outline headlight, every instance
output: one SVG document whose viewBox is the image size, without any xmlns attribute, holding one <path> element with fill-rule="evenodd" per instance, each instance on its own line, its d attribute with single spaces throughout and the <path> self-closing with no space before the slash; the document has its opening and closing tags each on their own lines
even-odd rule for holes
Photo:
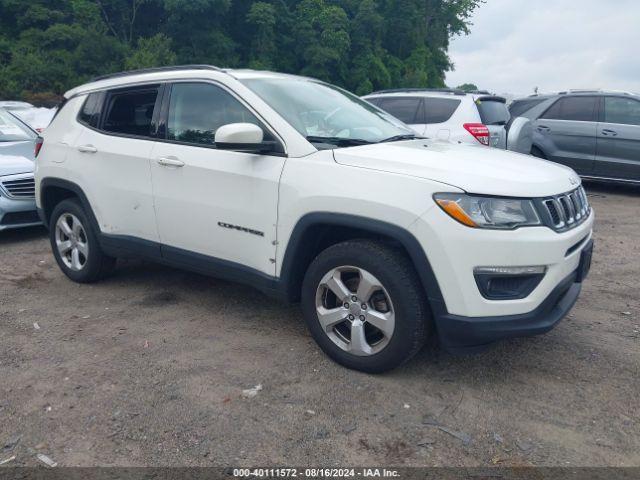
<svg viewBox="0 0 640 480">
<path fill-rule="evenodd" d="M 444 212 L 459 222 L 470 227 L 496 229 L 512 229 L 523 226 L 542 225 L 541 221 L 531 200 L 480 196 L 452 193 L 439 193 L 434 195 L 434 199 Z"/>
</svg>

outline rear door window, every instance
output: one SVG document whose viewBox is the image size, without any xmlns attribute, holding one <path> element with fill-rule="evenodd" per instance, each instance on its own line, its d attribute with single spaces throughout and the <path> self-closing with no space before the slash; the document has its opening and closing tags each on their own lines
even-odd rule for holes
<svg viewBox="0 0 640 480">
<path fill-rule="evenodd" d="M 407 124 L 413 124 L 418 123 L 417 117 L 420 105 L 420 98 L 412 97 L 391 97 L 382 99 L 379 101 L 378 106 L 403 122 Z"/>
<path fill-rule="evenodd" d="M 158 95 L 158 87 L 131 90 L 110 92 L 107 104 L 106 114 L 103 124 L 102 129 L 108 132 L 134 136 L 151 137 L 151 128 L 153 115 L 156 102 Z"/>
<path fill-rule="evenodd" d="M 605 123 L 611 123 L 629 125 L 640 125 L 640 102 L 630 98 L 610 97 L 605 97 L 604 118 Z"/>
<path fill-rule="evenodd" d="M 432 124 L 442 123 L 449 120 L 457 109 L 461 102 L 460 100 L 444 98 L 431 98 L 429 97 L 424 99 L 424 121 L 419 123 Z"/>
<path fill-rule="evenodd" d="M 555 102 L 540 118 L 545 119 L 576 121 L 587 121 L 591 122 L 596 121 L 597 109 L 597 97 L 581 96 L 576 96 L 572 97 L 564 97 Z"/>
<path fill-rule="evenodd" d="M 510 118 L 510 113 L 504 102 L 500 100 L 484 99 L 480 98 L 475 102 L 479 112 L 483 125 L 506 125 Z"/>
</svg>

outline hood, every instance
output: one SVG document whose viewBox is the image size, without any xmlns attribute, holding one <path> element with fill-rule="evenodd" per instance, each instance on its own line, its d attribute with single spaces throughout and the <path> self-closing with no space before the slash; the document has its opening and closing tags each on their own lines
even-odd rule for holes
<svg viewBox="0 0 640 480">
<path fill-rule="evenodd" d="M 25 157 L 9 155 L 3 155 L 0 151 L 0 176 L 34 172 L 35 167 L 35 163 L 31 160 Z"/>
<path fill-rule="evenodd" d="M 431 142 L 424 140 L 411 140 L 402 142 L 376 144 L 338 149 L 334 150 L 334 159 L 340 164 L 413 176 L 427 179 L 457 187 L 469 193 L 504 196 L 541 197 L 562 193 L 577 187 L 581 181 L 574 171 L 567 167 L 531 156 L 483 146 Z"/>
<path fill-rule="evenodd" d="M 17 156 L 24 157 L 28 159 L 34 160 L 35 140 L 27 140 L 25 141 L 0 142 L 0 158 L 6 156 Z"/>
</svg>

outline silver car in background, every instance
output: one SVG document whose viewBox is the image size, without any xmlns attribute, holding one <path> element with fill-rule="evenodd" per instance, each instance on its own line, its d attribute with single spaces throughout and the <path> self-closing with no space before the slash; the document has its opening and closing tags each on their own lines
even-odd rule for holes
<svg viewBox="0 0 640 480">
<path fill-rule="evenodd" d="M 530 154 L 569 166 L 584 178 L 630 183 L 640 183 L 640 95 L 630 93 L 598 90 L 571 90 L 553 94 L 531 96 L 514 100 L 509 107 L 512 116 L 518 116 L 530 119 L 533 129 L 533 140 Z"/>
<path fill-rule="evenodd" d="M 34 167 L 35 149 L 38 136 L 34 131 L 23 122 L 5 109 L 0 108 L 0 230 L 36 225 L 41 223 L 36 210 L 35 200 Z"/>
<path fill-rule="evenodd" d="M 468 93 L 454 89 L 395 89 L 375 92 L 365 96 L 363 98 L 412 127 L 420 135 L 438 140 L 475 145 L 483 145 L 525 153 L 529 153 L 530 143 L 523 145 L 526 140 L 528 121 L 516 123 L 518 137 L 509 142 L 506 126 L 510 120 L 505 98 L 485 92 Z"/>
</svg>

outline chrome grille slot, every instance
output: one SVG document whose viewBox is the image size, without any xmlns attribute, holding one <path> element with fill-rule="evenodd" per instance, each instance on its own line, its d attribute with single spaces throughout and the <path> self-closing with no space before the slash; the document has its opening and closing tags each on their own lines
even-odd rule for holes
<svg viewBox="0 0 640 480">
<path fill-rule="evenodd" d="M 9 197 L 16 198 L 35 198 L 35 182 L 33 176 L 24 178 L 9 180 L 5 180 L 1 182 L 2 187 L 5 190 Z"/>
<path fill-rule="evenodd" d="M 564 214 L 565 220 L 567 224 L 572 224 L 574 221 L 574 214 L 572 210 L 571 203 L 567 195 L 562 195 L 559 199 Z"/>
<path fill-rule="evenodd" d="M 583 187 L 579 187 L 572 191 L 549 198 L 541 199 L 540 205 L 546 212 L 548 218 L 547 222 L 551 227 L 557 231 L 563 231 L 575 227 L 587 219 L 590 213 L 590 208 Z"/>
<path fill-rule="evenodd" d="M 544 203 L 551 217 L 554 226 L 558 228 L 562 227 L 564 224 L 556 200 L 550 199 L 552 200 L 546 200 Z"/>
<path fill-rule="evenodd" d="M 573 208 L 576 221 L 581 219 L 582 215 L 581 209 L 577 199 L 577 192 L 573 192 L 569 194 L 569 198 L 571 202 Z"/>
</svg>

